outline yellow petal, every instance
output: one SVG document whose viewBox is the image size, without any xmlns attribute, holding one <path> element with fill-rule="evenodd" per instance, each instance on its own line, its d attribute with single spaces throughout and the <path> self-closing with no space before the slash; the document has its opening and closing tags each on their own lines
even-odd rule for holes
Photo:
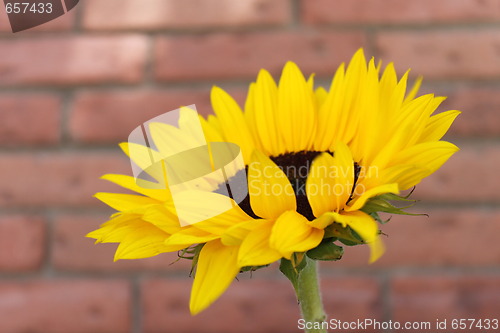
<svg viewBox="0 0 500 333">
<path fill-rule="evenodd" d="M 416 144 L 422 135 L 425 130 L 427 124 L 431 115 L 446 98 L 439 96 L 434 98 L 433 98 L 426 108 L 420 110 L 420 116 L 415 118 L 411 134 L 408 138 L 405 147 L 410 147 Z"/>
<path fill-rule="evenodd" d="M 419 137 L 419 142 L 436 141 L 441 139 L 446 133 L 455 119 L 461 112 L 456 110 L 451 110 L 444 112 L 440 113 L 431 117 L 422 134 L 420 138 Z"/>
<path fill-rule="evenodd" d="M 332 124 L 335 124 L 336 128 L 340 126 L 338 122 L 342 112 L 342 105 L 344 90 L 345 67 L 342 63 L 337 70 L 331 84 L 331 87 L 323 102 L 320 105 L 318 116 L 318 124 L 315 142 L 314 141 L 314 146 L 317 151 L 327 151 L 333 143 L 336 131 L 332 130 Z"/>
<path fill-rule="evenodd" d="M 308 224 L 312 227 L 319 229 L 324 229 L 328 226 L 334 222 L 334 220 L 330 214 L 329 212 L 326 213 L 317 218 L 312 221 L 308 222 Z"/>
<path fill-rule="evenodd" d="M 386 66 L 384 71 L 380 80 L 380 95 L 381 109 L 382 111 L 386 110 L 389 105 L 389 102 L 393 93 L 397 86 L 398 82 L 397 75 L 393 63 L 391 62 Z"/>
<path fill-rule="evenodd" d="M 201 250 L 198 262 L 195 279 L 192 288 L 190 302 L 190 310 L 193 316 L 205 309 L 220 297 L 220 296 L 229 286 L 239 272 L 240 268 L 237 264 L 238 247 L 233 246 L 229 247 L 223 245 L 219 240 L 215 240 L 206 244 Z"/>
<path fill-rule="evenodd" d="M 379 118 L 383 120 L 383 125 L 379 131 L 376 141 L 382 145 L 387 150 L 390 158 L 393 151 L 392 149 L 397 150 L 404 142 L 403 136 L 408 134 L 408 129 L 404 128 L 398 124 L 397 119 L 401 119 L 400 115 L 405 113 L 404 103 L 404 99 L 406 91 L 409 72 L 408 70 L 397 83 L 397 76 L 393 65 L 391 62 L 385 70 L 380 85 L 379 112 Z M 383 162 L 386 163 L 388 157 L 382 152 L 378 152 L 376 160 L 372 154 L 370 159 L 364 165 L 379 165 Z M 422 99 L 416 102 L 411 105 L 421 104 Z"/>
<path fill-rule="evenodd" d="M 116 251 L 114 260 L 125 259 L 137 259 L 155 256 L 161 253 L 170 251 L 165 247 L 164 242 L 169 235 L 166 233 L 148 223 L 144 223 L 139 226 L 137 226 L 126 235 L 121 241 Z"/>
<path fill-rule="evenodd" d="M 403 151 L 394 157 L 393 161 L 394 165 L 386 170 L 390 171 L 394 170 L 394 174 L 399 176 L 399 178 L 395 178 L 399 185 L 400 190 L 406 190 L 416 185 L 424 178 L 432 174 L 438 169 L 455 153 L 460 149 L 449 142 L 441 141 L 435 142 L 431 141 L 415 145 Z M 407 169 L 404 173 L 400 170 Z"/>
<path fill-rule="evenodd" d="M 312 147 L 312 143 L 317 124 L 317 114 L 315 108 L 314 94 L 312 90 L 308 85 L 303 75 L 297 65 L 292 62 L 287 62 L 284 68 L 279 84 L 278 94 L 277 123 L 288 151 L 294 152 L 306 150 Z"/>
<path fill-rule="evenodd" d="M 211 99 L 213 108 L 224 132 L 224 135 L 227 141 L 239 145 L 242 151 L 244 160 L 249 162 L 251 154 L 255 147 L 252 135 L 248 127 L 240 107 L 238 105 L 230 95 L 220 88 L 213 86 L 211 93 Z"/>
<path fill-rule="evenodd" d="M 137 228 L 143 225 L 144 221 L 141 220 L 140 215 L 134 214 L 121 214 L 115 215 L 109 220 L 101 225 L 98 229 L 91 232 L 86 235 L 86 237 L 93 238 L 96 240 L 96 243 L 117 243 L 124 239 L 127 235 Z"/>
<path fill-rule="evenodd" d="M 152 199 L 148 197 L 137 195 L 130 194 L 112 193 L 107 193 L 101 192 L 94 195 L 98 199 L 106 204 L 112 208 L 121 211 L 129 211 L 135 209 L 145 209 L 145 206 L 158 204 L 162 203 L 160 201 Z"/>
<path fill-rule="evenodd" d="M 255 106 L 256 83 L 252 82 L 249 86 L 247 97 L 245 101 L 244 112 L 244 117 L 247 124 L 250 132 L 254 140 L 255 148 L 259 150 L 263 151 L 269 154 L 269 152 L 262 144 L 262 139 L 259 134 L 259 129 L 260 125 L 256 121 L 256 112 L 258 112 Z M 270 113 L 265 113 L 270 117 L 273 115 Z"/>
<path fill-rule="evenodd" d="M 324 234 L 324 230 L 317 229 L 310 226 L 307 219 L 300 214 L 294 211 L 288 211 L 281 215 L 276 221 L 272 229 L 270 240 L 270 246 L 280 252 L 283 257 L 289 260 L 294 252 L 304 252 L 317 246 L 321 241 Z"/>
<path fill-rule="evenodd" d="M 407 164 L 403 165 L 396 165 L 382 170 L 382 171 L 375 173 L 373 177 L 365 177 L 358 186 L 364 186 L 364 188 L 372 188 L 386 184 L 397 183 L 400 191 L 403 191 L 411 187 L 420 182 L 420 181 L 428 173 L 428 169 L 418 167 L 414 165 Z"/>
<path fill-rule="evenodd" d="M 234 221 L 231 217 L 237 218 L 238 216 L 242 216 L 248 218 L 237 206 L 235 202 L 230 198 L 224 195 L 212 192 L 190 190 L 175 193 L 174 198 L 175 208 L 182 226 L 186 225 L 202 223 L 207 220 L 212 219 L 204 226 L 209 227 L 218 227 L 224 229 L 224 225 L 234 223 Z M 228 218 L 224 219 L 225 215 Z"/>
<path fill-rule="evenodd" d="M 364 206 L 368 199 L 382 194 L 389 193 L 398 194 L 399 192 L 398 185 L 394 183 L 392 184 L 387 184 L 376 187 L 363 192 L 358 194 L 357 191 L 362 191 L 362 187 L 356 187 L 354 194 L 355 198 L 353 200 L 352 204 L 345 208 L 346 211 L 355 211 L 360 209 Z"/>
<path fill-rule="evenodd" d="M 186 226 L 181 231 L 177 232 L 164 240 L 164 245 L 171 251 L 177 251 L 188 247 L 194 244 L 200 244 L 208 242 L 219 238 L 219 236 L 207 232 L 199 229 L 194 226 Z"/>
<path fill-rule="evenodd" d="M 451 143 L 444 141 L 439 141 L 437 142 L 429 142 L 421 143 L 406 149 L 394 156 L 390 164 L 390 165 L 405 164 L 410 164 L 429 169 L 431 173 L 435 171 L 440 167 L 455 153 L 460 149 Z"/>
<path fill-rule="evenodd" d="M 242 267 L 249 266 L 255 266 L 266 265 L 275 262 L 283 256 L 278 251 L 270 247 L 269 241 L 274 222 L 272 221 L 260 220 L 256 220 L 256 225 L 243 241 L 240 248 L 238 258 L 238 265 Z"/>
<path fill-rule="evenodd" d="M 197 112 L 196 110 L 189 107 L 180 107 L 179 112 L 178 127 L 183 133 L 191 139 L 196 141 L 197 146 L 205 145 L 207 141 L 201 123 L 200 119 L 203 119 Z"/>
<path fill-rule="evenodd" d="M 415 81 L 413 86 L 405 98 L 404 103 L 406 103 L 414 99 L 418 92 L 421 86 L 423 79 L 422 75 L 421 77 L 420 75 Z"/>
<path fill-rule="evenodd" d="M 199 222 L 195 225 L 197 228 L 213 234 L 222 235 L 228 231 L 228 229 L 239 224 L 243 222 L 251 221 L 254 219 L 249 216 L 237 205 L 229 210 L 211 218 Z"/>
<path fill-rule="evenodd" d="M 144 195 L 153 199 L 160 201 L 164 201 L 171 200 L 170 191 L 163 186 L 163 188 L 154 188 L 159 186 L 158 184 L 144 180 L 140 180 L 139 185 L 136 178 L 131 176 L 126 175 L 114 174 L 107 174 L 103 176 L 102 175 L 101 179 L 107 180 L 125 188 L 136 192 Z"/>
<path fill-rule="evenodd" d="M 276 218 L 282 213 L 288 210 L 296 210 L 296 203 L 295 194 L 291 185 L 286 175 L 273 161 L 257 150 L 252 155 L 251 162 L 248 169 L 248 188 L 250 197 L 250 201 L 252 209 L 257 216 L 264 218 L 272 219 Z"/>
<path fill-rule="evenodd" d="M 405 96 L 407 88 L 408 79 L 410 71 L 408 69 L 404 74 L 397 84 L 390 99 L 389 109 L 387 116 L 393 119 L 398 116 L 399 111 L 400 113 L 401 108 L 405 103 Z M 412 102 L 411 100 L 407 100 L 406 103 Z"/>
<path fill-rule="evenodd" d="M 208 115 L 207 120 L 208 124 L 211 126 L 220 133 L 224 137 L 225 134 L 223 130 L 222 129 L 219 119 L 216 116 L 212 115 Z M 223 141 L 225 141 L 224 139 Z"/>
<path fill-rule="evenodd" d="M 210 123 L 202 117 L 200 115 L 200 122 L 202 126 L 204 134 L 206 138 L 207 142 L 223 142 L 224 140 L 220 131 Z"/>
<path fill-rule="evenodd" d="M 371 252 L 370 257 L 370 261 L 371 263 L 377 260 L 384 252 L 384 246 L 378 235 L 379 233 L 376 221 L 366 213 L 359 211 L 355 211 L 353 212 L 346 212 L 341 214 L 331 213 L 335 221 L 352 228 L 370 247 Z"/>
<path fill-rule="evenodd" d="M 432 172 L 427 169 L 423 168 L 417 168 L 413 167 L 412 169 L 405 173 L 401 175 L 401 176 L 398 180 L 397 178 L 398 185 L 401 191 L 407 190 L 418 184 L 424 178 L 428 176 Z"/>
<path fill-rule="evenodd" d="M 416 124 L 418 123 L 422 113 L 432 102 L 435 96 L 431 95 L 425 95 L 413 100 L 402 108 L 397 108 L 398 112 L 394 119 L 389 122 L 392 126 L 389 125 L 386 131 L 386 135 L 381 137 L 380 141 L 382 145 L 371 164 L 383 169 L 392 162 L 393 157 L 407 145 L 414 133 Z"/>
<path fill-rule="evenodd" d="M 329 153 L 324 153 L 318 156 L 313 162 L 306 183 L 306 193 L 313 212 L 314 216 L 318 217 L 329 211 L 339 211 L 345 206 L 350 196 L 354 183 L 354 166 L 351 154 L 349 148 L 344 144 L 339 143 L 333 157 Z"/>
<path fill-rule="evenodd" d="M 126 143 L 121 143 L 119 146 L 124 152 L 132 161 L 139 169 L 134 175 L 138 175 L 140 172 L 144 171 L 156 180 L 161 188 L 168 188 L 167 184 L 167 180 L 164 174 L 164 170 L 160 161 L 163 161 L 164 156 L 153 149 L 147 147 L 143 145 L 135 143 L 128 142 Z"/>
<path fill-rule="evenodd" d="M 325 88 L 321 87 L 318 87 L 315 91 L 316 100 L 316 104 L 317 104 L 319 108 L 325 101 L 328 95 L 328 93 Z M 319 125 L 318 123 L 318 127 L 319 129 Z"/>
<path fill-rule="evenodd" d="M 312 73 L 307 80 L 307 84 L 309 89 L 313 91 L 314 89 L 314 85 L 315 73 Z"/>
<path fill-rule="evenodd" d="M 343 83 L 344 87 L 343 94 L 341 98 L 341 109 L 337 111 L 336 121 L 334 122 L 335 126 L 334 137 L 332 144 L 336 144 L 338 142 L 350 142 L 357 132 L 358 125 L 360 117 L 360 112 L 358 112 L 357 105 L 360 101 L 360 88 L 366 75 L 367 69 L 366 59 L 364 55 L 363 49 L 359 49 L 352 58 L 346 70 L 345 78 Z"/>
<path fill-rule="evenodd" d="M 229 246 L 241 245 L 243 240 L 253 229 L 259 225 L 258 220 L 251 220 L 249 221 L 242 222 L 232 226 L 225 230 L 221 237 L 221 240 L 224 245 Z"/>
<path fill-rule="evenodd" d="M 409 72 L 406 72 L 399 82 L 397 76 L 393 63 L 389 63 L 385 69 L 380 82 L 380 96 L 379 100 L 380 106 L 379 111 L 379 115 L 385 122 L 386 127 L 381 135 L 381 139 L 386 140 L 392 134 L 393 130 L 392 124 L 400 112 L 403 104 L 407 86 L 407 81 Z"/>
<path fill-rule="evenodd" d="M 260 139 L 260 142 L 265 152 L 270 155 L 278 155 L 286 152 L 283 140 L 278 129 L 277 116 L 278 90 L 275 82 L 270 74 L 265 70 L 261 70 L 258 75 L 257 80 L 248 99 L 247 105 L 248 107 L 248 117 L 255 118 L 249 122 L 255 126 L 254 131 Z"/>
<path fill-rule="evenodd" d="M 335 162 L 333 157 L 327 153 L 322 153 L 313 160 L 309 174 L 306 181 L 306 192 L 310 206 L 311 206 L 314 216 L 319 217 L 324 213 L 330 211 L 337 211 L 341 208 L 336 200 L 338 199 L 333 190 L 337 184 L 336 178 L 328 175 L 335 166 Z"/>
<path fill-rule="evenodd" d="M 182 229 L 179 222 L 179 219 L 175 213 L 175 209 L 172 202 L 168 204 L 158 205 L 152 205 L 147 208 L 142 216 L 143 220 L 152 224 L 164 231 L 170 234 L 177 232 Z"/>
<path fill-rule="evenodd" d="M 187 150 L 204 145 L 204 137 L 202 142 L 198 142 L 197 137 L 192 137 L 189 132 L 185 132 L 175 126 L 168 124 L 156 122 L 149 123 L 149 130 L 154 143 L 162 157 L 168 157 Z M 201 127 L 200 128 L 200 132 L 202 132 Z"/>
<path fill-rule="evenodd" d="M 358 125 L 357 132 L 353 137 L 349 144 L 354 160 L 361 165 L 369 165 L 378 150 L 378 140 L 385 127 L 385 119 L 380 116 L 379 85 L 379 73 L 375 66 L 373 57 L 369 62 L 368 69 L 364 78 L 360 83 L 360 93 L 363 96 L 358 99 L 354 112 L 358 112 L 360 119 Z"/>
</svg>

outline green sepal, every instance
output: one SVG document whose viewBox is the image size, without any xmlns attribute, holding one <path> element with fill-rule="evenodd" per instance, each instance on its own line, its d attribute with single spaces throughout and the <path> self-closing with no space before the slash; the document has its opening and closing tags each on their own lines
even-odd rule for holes
<svg viewBox="0 0 500 333">
<path fill-rule="evenodd" d="M 344 245 L 349 246 L 353 246 L 363 244 L 363 242 L 355 242 L 347 240 L 339 239 L 340 242 Z"/>
<path fill-rule="evenodd" d="M 268 265 L 254 266 L 247 266 L 243 267 L 240 269 L 240 273 L 246 272 L 251 271 L 249 272 L 253 272 L 255 271 L 269 266 L 269 263 Z"/>
<path fill-rule="evenodd" d="M 391 219 L 389 219 L 385 221 L 381 219 L 378 213 L 379 212 L 370 212 L 372 213 L 368 213 L 373 219 L 382 224 L 383 224 L 389 221 Z"/>
<path fill-rule="evenodd" d="M 331 261 L 336 261 L 342 258 L 344 252 L 343 247 L 337 246 L 339 245 L 334 244 L 332 238 L 328 238 L 323 240 L 317 247 L 306 252 L 306 255 L 310 258 L 314 260 Z"/>
<path fill-rule="evenodd" d="M 418 214 L 405 212 L 404 210 L 413 206 L 416 201 L 408 198 L 411 193 L 406 196 L 401 196 L 394 194 L 390 193 L 386 193 L 372 198 L 368 200 L 361 210 L 362 211 L 372 216 L 376 220 L 381 223 L 385 223 L 390 220 L 382 221 L 377 213 L 382 212 L 391 214 L 416 216 L 427 215 L 425 214 Z M 403 207 L 397 207 L 391 204 L 389 201 L 398 201 L 411 202 L 411 204 Z"/>
<path fill-rule="evenodd" d="M 307 262 L 303 253 L 294 253 L 291 258 L 291 261 L 284 258 L 281 259 L 279 268 L 282 273 L 289 279 L 297 293 L 298 287 L 298 278 L 301 270 L 305 267 Z"/>
<path fill-rule="evenodd" d="M 332 238 L 337 239 L 344 244 L 348 246 L 358 245 L 360 244 L 364 244 L 363 240 L 359 236 L 358 234 L 354 232 L 351 228 L 347 227 L 344 228 L 341 224 L 337 223 L 333 223 L 326 228 L 325 229 L 325 234 L 324 238 Z"/>
<path fill-rule="evenodd" d="M 416 202 L 417 202 L 417 200 L 411 199 L 409 199 L 410 195 L 413 193 L 413 189 L 408 195 L 404 196 L 398 195 L 399 194 L 389 193 L 382 194 L 380 195 L 375 197 L 375 198 L 379 198 L 383 200 L 397 201 Z"/>
<path fill-rule="evenodd" d="M 205 243 L 201 243 L 203 244 L 199 244 L 193 245 L 182 250 L 178 251 L 178 259 L 173 262 L 172 263 L 172 264 L 182 259 L 192 260 L 192 265 L 190 273 L 190 277 L 192 275 L 195 270 L 196 267 L 198 262 L 199 255 Z"/>
</svg>

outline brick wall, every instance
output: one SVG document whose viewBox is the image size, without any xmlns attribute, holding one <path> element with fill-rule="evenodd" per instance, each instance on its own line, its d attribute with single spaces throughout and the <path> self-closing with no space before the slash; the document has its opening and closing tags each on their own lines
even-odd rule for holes
<svg viewBox="0 0 500 333">
<path fill-rule="evenodd" d="M 137 124 L 182 105 L 196 103 L 200 112 L 210 113 L 209 90 L 214 83 L 223 87 L 243 101 L 248 83 L 262 66 L 277 74 L 286 60 L 295 60 L 306 73 L 316 72 L 320 82 L 327 82 L 334 69 L 362 46 L 368 54 L 395 63 L 400 72 L 412 66 L 412 76 L 425 75 L 424 91 L 433 91 L 450 96 L 442 110 L 456 108 L 463 111 L 447 138 L 463 148 L 442 170 L 419 185 L 415 194 L 421 200 L 417 209 L 431 217 L 394 217 L 385 229 L 388 252 L 376 265 L 367 265 L 367 248 L 348 248 L 342 262 L 322 264 L 324 299 L 330 317 L 345 320 L 371 318 L 380 320 L 425 321 L 459 318 L 500 318 L 500 208 L 500 181 L 497 172 L 500 159 L 500 1 L 496 0 L 119 0 L 82 0 L 77 8 L 61 18 L 26 32 L 10 34 L 3 9 L 0 18 L 0 333 L 30 333 L 289 332 L 297 331 L 298 308 L 290 284 L 276 272 L 276 267 L 255 273 L 251 279 L 243 275 L 211 309 L 191 319 L 186 309 L 191 281 L 187 263 L 171 265 L 173 255 L 161 255 L 152 259 L 112 263 L 114 245 L 96 245 L 82 236 L 105 220 L 111 211 L 92 197 L 94 192 L 118 189 L 97 178 L 106 172 L 129 172 L 129 165 L 117 146 Z"/>
</svg>

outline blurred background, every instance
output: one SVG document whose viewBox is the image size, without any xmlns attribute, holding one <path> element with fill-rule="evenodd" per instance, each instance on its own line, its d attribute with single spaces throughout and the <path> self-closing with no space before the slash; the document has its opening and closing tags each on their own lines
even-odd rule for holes
<svg viewBox="0 0 500 333">
<path fill-rule="evenodd" d="M 172 263 L 177 256 L 167 254 L 144 260 L 113 262 L 114 245 L 95 245 L 83 236 L 105 221 L 112 211 L 91 196 L 96 192 L 120 190 L 97 178 L 106 173 L 130 173 L 130 164 L 117 147 L 139 123 L 183 105 L 196 104 L 199 113 L 210 114 L 209 92 L 212 85 L 220 85 L 243 103 L 248 85 L 262 67 L 277 75 L 287 60 L 295 60 L 307 76 L 315 71 L 318 83 L 327 85 L 339 63 L 347 61 L 359 47 L 386 63 L 394 60 L 400 76 L 411 66 L 411 76 L 424 75 L 423 91 L 450 96 L 440 110 L 457 109 L 464 111 L 446 137 L 462 149 L 440 170 L 417 187 L 415 195 L 420 201 L 414 211 L 427 213 L 430 217 L 394 217 L 383 229 L 388 253 L 376 263 L 369 266 L 367 247 L 348 248 L 341 262 L 324 263 L 321 267 L 324 300 L 329 317 L 343 320 L 430 321 L 459 318 L 500 319 L 500 181 L 497 169 L 500 163 L 500 0 L 129 0 L 82 0 L 74 10 L 56 20 L 24 32 L 11 34 L 4 9 L 0 9 L 0 333 L 34 333 L 297 332 L 299 312 L 292 287 L 275 266 L 242 276 L 210 309 L 195 317 L 189 316 L 188 301 L 190 291 L 189 262 Z"/>
</svg>

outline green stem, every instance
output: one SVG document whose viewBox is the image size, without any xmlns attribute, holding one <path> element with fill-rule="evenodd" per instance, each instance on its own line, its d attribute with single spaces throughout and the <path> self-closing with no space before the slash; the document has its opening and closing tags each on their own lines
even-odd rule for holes
<svg viewBox="0 0 500 333">
<path fill-rule="evenodd" d="M 320 329 L 325 321 L 326 323 L 326 315 L 323 308 L 320 291 L 318 277 L 318 271 L 316 261 L 310 259 L 306 256 L 303 260 L 307 260 L 307 264 L 300 272 L 297 283 L 297 296 L 301 307 L 302 317 L 305 321 L 306 327 L 314 327 L 311 329 L 305 329 L 305 333 L 326 333 L 327 329 Z M 320 328 L 315 328 L 314 323 L 319 323 L 315 326 Z"/>
</svg>

